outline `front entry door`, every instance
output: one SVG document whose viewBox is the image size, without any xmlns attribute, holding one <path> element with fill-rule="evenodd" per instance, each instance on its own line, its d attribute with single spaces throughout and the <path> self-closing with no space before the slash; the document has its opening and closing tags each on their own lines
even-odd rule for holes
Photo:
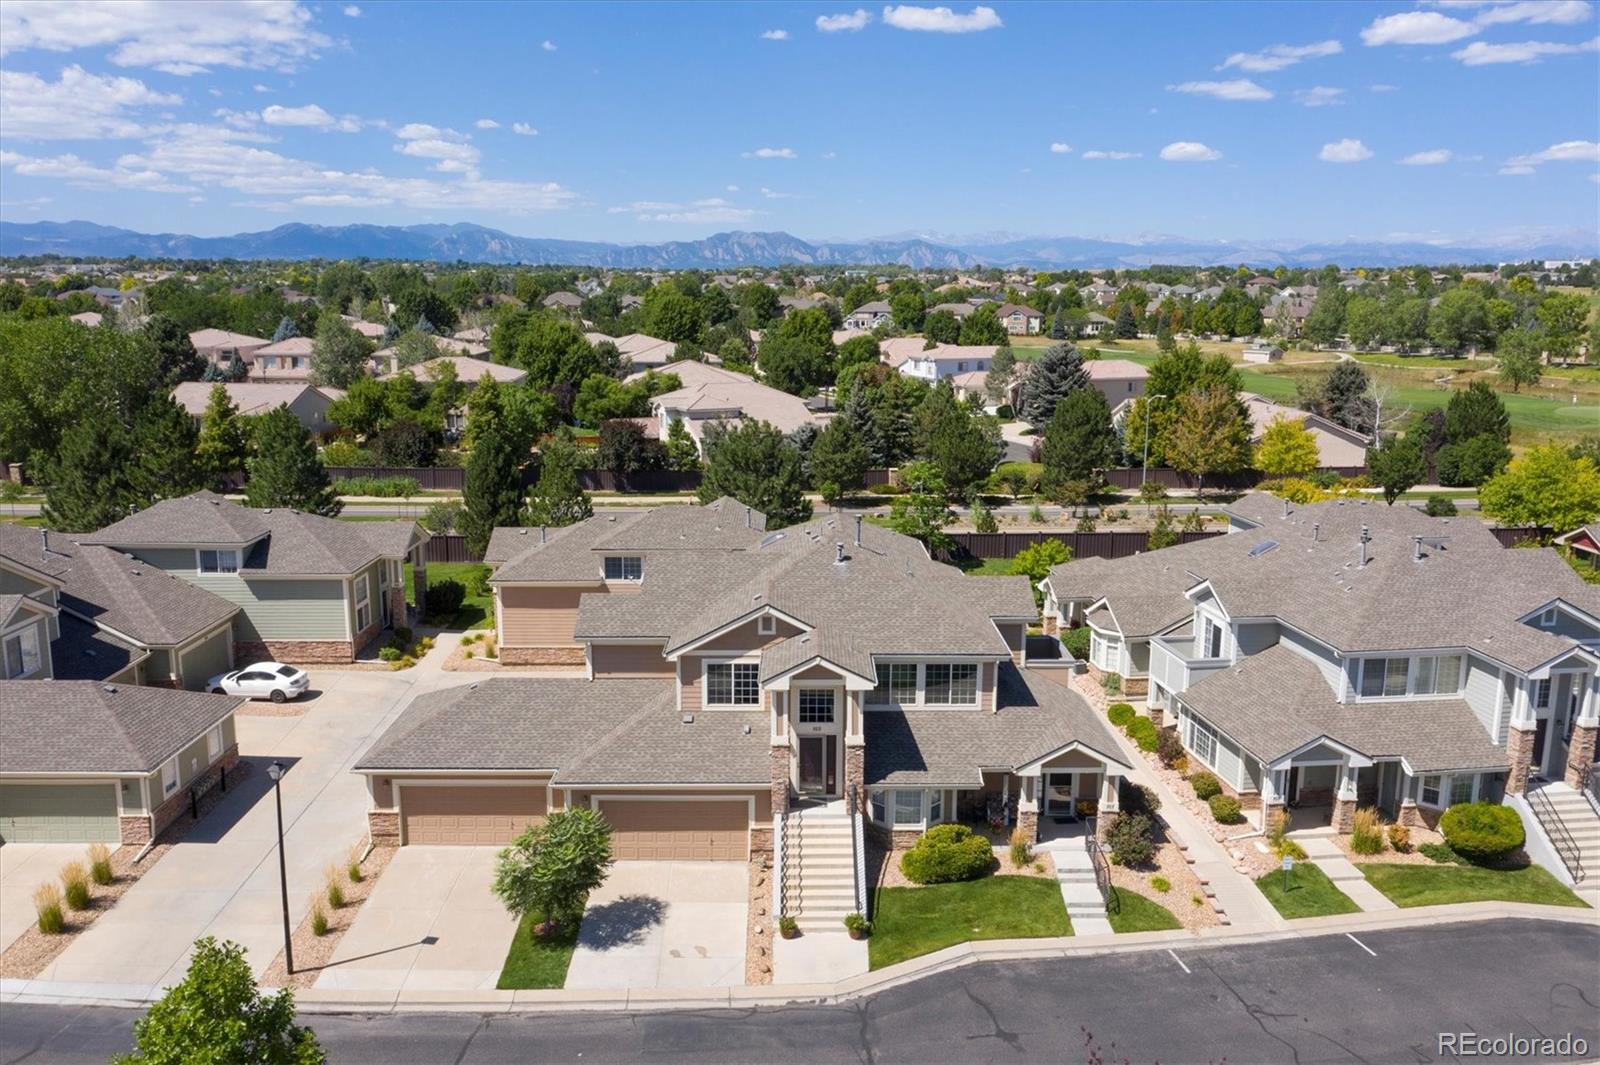
<svg viewBox="0 0 1600 1065">
<path fill-rule="evenodd" d="M 1544 757 L 1549 723 L 1548 719 L 1538 719 L 1536 723 L 1531 762 L 1536 774 L 1541 772 L 1544 762 Z"/>
<path fill-rule="evenodd" d="M 833 735 L 805 736 L 799 738 L 799 788 L 803 793 L 818 794 L 831 797 L 837 795 L 837 737 Z"/>
</svg>

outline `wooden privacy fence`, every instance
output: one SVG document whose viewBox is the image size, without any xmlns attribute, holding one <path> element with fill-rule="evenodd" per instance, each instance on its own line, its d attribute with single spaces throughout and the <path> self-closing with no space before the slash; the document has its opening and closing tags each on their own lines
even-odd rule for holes
<svg viewBox="0 0 1600 1065">
<path fill-rule="evenodd" d="M 1140 467 L 1106 469 L 1102 471 L 1108 484 L 1119 489 L 1138 489 L 1144 479 L 1160 484 L 1165 488 L 1193 490 L 1197 487 L 1198 479 L 1170 468 L 1151 467 L 1146 478 Z M 1249 469 L 1230 474 L 1212 474 L 1205 477 L 1204 488 L 1211 491 L 1244 490 L 1254 487 L 1267 477 L 1258 470 Z M 1364 467 L 1322 467 L 1317 472 L 1337 474 L 1342 477 L 1363 476 L 1367 471 Z"/>
<path fill-rule="evenodd" d="M 1071 550 L 1073 558 L 1092 557 L 1114 559 L 1129 557 L 1148 550 L 1149 532 L 1145 530 L 1110 530 L 1093 532 L 1051 531 L 976 533 L 946 533 L 956 544 L 954 556 L 987 559 L 1011 558 L 1026 548 L 1047 540 L 1059 541 Z M 1226 534 L 1220 530 L 1193 532 L 1185 531 L 1178 534 L 1180 543 L 1187 543 Z"/>
</svg>

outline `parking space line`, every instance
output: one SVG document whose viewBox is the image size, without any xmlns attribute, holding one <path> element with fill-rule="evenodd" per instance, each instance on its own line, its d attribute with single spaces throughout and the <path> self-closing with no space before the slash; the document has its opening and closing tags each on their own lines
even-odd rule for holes
<svg viewBox="0 0 1600 1065">
<path fill-rule="evenodd" d="M 1372 956 L 1377 957 L 1376 952 L 1354 936 L 1346 932 L 1347 937 L 1358 946 Z"/>
<path fill-rule="evenodd" d="M 1189 968 L 1174 951 L 1169 948 L 1167 952 L 1186 974 L 1191 974 L 1191 970 Z"/>
</svg>

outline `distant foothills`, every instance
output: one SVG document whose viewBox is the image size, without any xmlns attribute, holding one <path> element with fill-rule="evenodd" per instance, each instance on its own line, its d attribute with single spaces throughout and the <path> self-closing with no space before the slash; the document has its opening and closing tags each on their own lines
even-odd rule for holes
<svg viewBox="0 0 1600 1065">
<path fill-rule="evenodd" d="M 782 232 L 724 232 L 700 240 L 629 244 L 522 237 L 470 223 L 403 226 L 287 224 L 265 231 L 207 238 L 173 233 L 149 234 L 82 221 L 41 222 L 0 222 L 0 257 L 57 256 L 99 258 L 283 260 L 310 259 L 360 259 L 587 266 L 620 269 L 714 269 L 793 264 L 898 265 L 920 269 L 967 269 L 985 266 L 1049 269 L 1140 268 L 1152 265 L 1201 266 L 1246 264 L 1257 267 L 1317 267 L 1332 264 L 1377 266 L 1475 264 L 1593 258 L 1600 254 L 1600 238 L 1580 230 L 1517 242 L 1467 243 L 1352 241 L 1314 243 L 1205 241 L 1163 236 L 1124 241 L 1074 237 L 1024 237 L 1008 234 L 952 240 L 907 234 L 851 241 L 807 241 Z"/>
</svg>

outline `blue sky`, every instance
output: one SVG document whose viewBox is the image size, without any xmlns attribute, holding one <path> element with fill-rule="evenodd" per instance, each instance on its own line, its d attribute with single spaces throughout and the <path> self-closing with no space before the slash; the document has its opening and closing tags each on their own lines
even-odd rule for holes
<svg viewBox="0 0 1600 1065">
<path fill-rule="evenodd" d="M 224 234 L 303 220 L 325 224 L 472 221 L 523 235 L 622 241 L 688 239 L 730 229 L 784 230 L 815 240 L 916 232 L 1120 236 L 1161 233 L 1208 239 L 1482 239 L 1531 230 L 1600 233 L 1600 18 L 1591 2 L 1003 4 L 954 6 L 803 4 L 432 5 L 375 3 L 85 4 L 7 1 L 0 24 L 0 219 L 84 219 L 142 230 Z"/>
</svg>

